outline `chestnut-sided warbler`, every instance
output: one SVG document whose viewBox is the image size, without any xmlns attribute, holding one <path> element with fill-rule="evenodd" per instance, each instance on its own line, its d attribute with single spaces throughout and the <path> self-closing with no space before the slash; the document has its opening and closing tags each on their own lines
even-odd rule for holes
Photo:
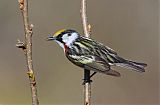
<svg viewBox="0 0 160 105">
<path fill-rule="evenodd" d="M 125 59 L 121 57 L 113 50 L 107 46 L 103 45 L 103 44 L 96 41 L 90 38 L 85 37 L 78 34 L 79 33 L 74 30 L 68 29 L 63 29 L 58 31 L 52 36 L 47 37 L 48 41 L 55 41 L 62 47 L 67 58 L 74 64 L 85 69 L 90 70 L 96 72 L 103 73 L 109 75 L 116 76 L 120 76 L 120 73 L 116 71 L 111 69 L 111 66 L 119 66 L 131 69 L 135 71 L 141 72 L 145 72 L 144 66 L 145 67 L 148 65 L 144 63 L 139 63 L 129 60 Z"/>
</svg>

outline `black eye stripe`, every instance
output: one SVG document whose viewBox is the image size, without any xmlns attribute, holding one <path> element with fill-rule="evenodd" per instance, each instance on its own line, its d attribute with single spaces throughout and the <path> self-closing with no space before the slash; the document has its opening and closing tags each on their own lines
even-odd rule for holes
<svg viewBox="0 0 160 105">
<path fill-rule="evenodd" d="M 58 39 L 62 38 L 63 34 L 59 34 L 57 37 L 57 39 Z"/>
<path fill-rule="evenodd" d="M 64 43 L 61 37 L 60 36 L 57 40 L 62 43 L 64 44 Z"/>
</svg>

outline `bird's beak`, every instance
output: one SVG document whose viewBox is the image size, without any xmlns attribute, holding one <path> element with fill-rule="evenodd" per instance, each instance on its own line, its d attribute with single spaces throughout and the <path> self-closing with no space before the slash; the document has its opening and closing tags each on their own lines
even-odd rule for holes
<svg viewBox="0 0 160 105">
<path fill-rule="evenodd" d="M 48 36 L 47 40 L 46 38 L 47 41 L 56 40 L 56 38 L 52 36 Z"/>
</svg>

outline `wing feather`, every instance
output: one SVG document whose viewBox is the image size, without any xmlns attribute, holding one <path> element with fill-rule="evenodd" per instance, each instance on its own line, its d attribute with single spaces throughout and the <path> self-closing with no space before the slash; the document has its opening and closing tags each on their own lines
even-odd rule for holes
<svg viewBox="0 0 160 105">
<path fill-rule="evenodd" d="M 90 63 L 85 64 L 84 67 L 86 69 L 101 73 L 113 76 L 115 76 L 119 77 L 120 75 L 120 73 L 111 69 L 109 64 L 105 62 L 106 61 L 101 58 L 97 57 L 95 57 L 95 61 L 94 61 Z"/>
</svg>

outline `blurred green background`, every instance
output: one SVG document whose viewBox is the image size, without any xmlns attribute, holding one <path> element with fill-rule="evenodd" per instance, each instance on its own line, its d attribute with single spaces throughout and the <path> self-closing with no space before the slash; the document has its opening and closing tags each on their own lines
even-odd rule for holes
<svg viewBox="0 0 160 105">
<path fill-rule="evenodd" d="M 158 43 L 158 0 L 88 0 L 87 5 L 87 13 L 89 22 L 92 26 L 92 38 L 97 40 L 114 49 L 122 56 L 128 59 L 147 63 L 148 65 L 145 73 L 139 73 L 122 68 L 116 68 L 116 70 L 120 72 L 122 76 L 119 78 L 98 74 L 93 77 L 92 90 L 92 105 L 158 105 L 158 101 L 160 97 L 158 97 L 158 77 L 159 73 L 158 52 L 159 48 Z M 30 22 L 34 25 L 33 32 L 34 30 L 33 41 L 33 59 L 38 87 L 38 94 L 41 105 L 83 105 L 83 88 L 82 84 L 83 74 L 83 70 L 70 63 L 65 57 L 62 50 L 56 43 L 45 41 L 45 38 L 56 31 L 63 28 L 72 28 L 77 30 L 81 34 L 83 34 L 80 12 L 80 0 L 29 0 L 29 12 Z M 18 0 L 1 0 L 0 3 L 0 77 L 0 105 L 31 105 L 30 89 L 26 72 L 26 64 L 25 57 L 21 50 L 15 47 L 17 38 L 23 40 L 24 36 L 22 17 L 19 9 Z"/>
</svg>

